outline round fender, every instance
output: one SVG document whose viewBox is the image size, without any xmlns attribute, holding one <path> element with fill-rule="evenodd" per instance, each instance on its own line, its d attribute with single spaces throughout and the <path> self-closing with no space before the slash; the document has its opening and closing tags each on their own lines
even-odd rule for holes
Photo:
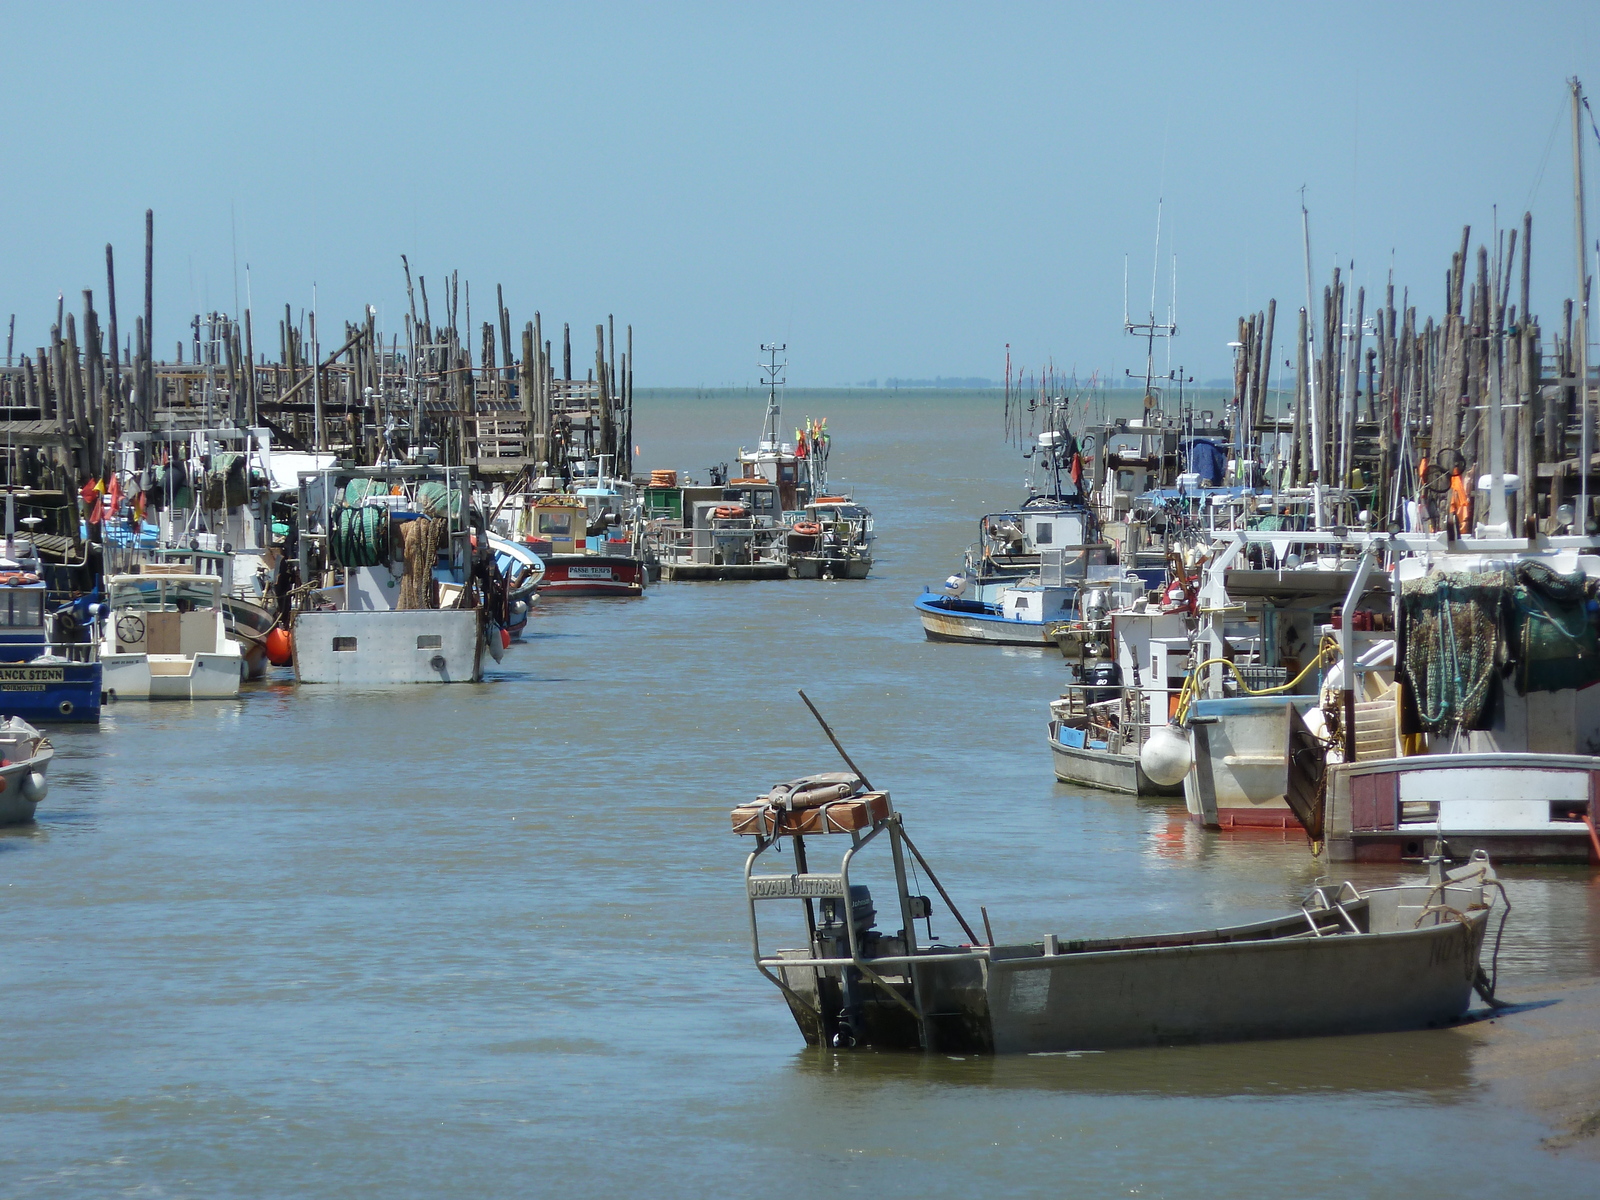
<svg viewBox="0 0 1600 1200">
<path fill-rule="evenodd" d="M 44 800 L 48 793 L 48 781 L 43 773 L 36 771 L 32 771 L 25 776 L 21 784 L 21 793 L 28 800 L 36 804 Z"/>
</svg>

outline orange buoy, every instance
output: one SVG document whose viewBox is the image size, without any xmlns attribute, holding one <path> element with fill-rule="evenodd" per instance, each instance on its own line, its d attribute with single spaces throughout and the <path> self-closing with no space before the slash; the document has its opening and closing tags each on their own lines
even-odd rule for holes
<svg viewBox="0 0 1600 1200">
<path fill-rule="evenodd" d="M 804 537 L 814 537 L 820 535 L 823 530 L 819 522 L 797 522 L 792 528 L 792 532 L 796 535 Z"/>
<path fill-rule="evenodd" d="M 292 658 L 292 641 L 289 632 L 280 626 L 274 626 L 267 634 L 264 640 L 268 660 L 274 666 L 280 667 L 288 665 Z"/>
</svg>

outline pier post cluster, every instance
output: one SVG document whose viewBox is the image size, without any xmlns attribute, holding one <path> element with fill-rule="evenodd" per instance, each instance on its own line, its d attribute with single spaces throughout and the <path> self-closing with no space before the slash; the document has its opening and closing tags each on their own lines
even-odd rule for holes
<svg viewBox="0 0 1600 1200">
<path fill-rule="evenodd" d="M 157 359 L 153 337 L 154 216 L 147 211 L 143 316 L 119 327 L 113 248 L 106 246 L 106 292 L 82 291 L 81 316 L 59 296 L 47 344 L 21 352 L 12 315 L 0 381 L 0 471 L 9 485 L 56 493 L 70 509 L 76 494 L 132 464 L 115 453 L 122 434 L 225 427 L 264 427 L 280 449 L 331 452 L 356 466 L 418 454 L 471 469 L 486 482 L 568 477 L 570 446 L 596 445 L 616 474 L 626 477 L 632 466 L 633 345 L 630 325 L 618 347 L 614 318 L 595 326 L 595 355 L 574 377 L 571 326 L 563 326 L 558 349 L 547 339 L 539 312 L 517 332 L 498 286 L 493 320 L 480 323 L 478 354 L 472 353 L 470 288 L 453 272 L 442 282 L 442 320 L 434 321 L 427 280 L 402 260 L 408 295 L 402 330 L 381 331 L 374 307 L 330 333 L 313 312 L 298 315 L 286 304 L 278 325 L 275 358 L 262 343 L 272 336 L 254 312 L 194 314 L 169 359 Z M 76 518 L 60 521 L 59 538 L 42 538 L 41 549 L 65 560 L 81 559 Z"/>
<path fill-rule="evenodd" d="M 1337 267 L 1322 290 L 1320 312 L 1299 311 L 1296 344 L 1275 367 L 1272 357 L 1276 304 L 1239 318 L 1234 407 L 1260 444 L 1264 482 L 1281 489 L 1322 486 L 1330 495 L 1330 519 L 1355 525 L 1364 511 L 1374 523 L 1405 526 L 1408 503 L 1424 504 L 1433 523 L 1466 533 L 1488 508 L 1478 484 L 1491 472 L 1493 401 L 1498 398 L 1509 526 L 1517 535 L 1594 528 L 1600 488 L 1600 442 L 1594 438 L 1596 381 L 1581 352 L 1583 335 L 1572 300 L 1563 303 L 1561 321 L 1549 339 L 1530 305 L 1531 214 L 1524 214 L 1521 227 L 1499 232 L 1473 254 L 1467 226 L 1445 272 L 1443 315 L 1421 317 L 1408 289 L 1397 294 L 1392 272 L 1381 297 L 1369 297 Z"/>
</svg>

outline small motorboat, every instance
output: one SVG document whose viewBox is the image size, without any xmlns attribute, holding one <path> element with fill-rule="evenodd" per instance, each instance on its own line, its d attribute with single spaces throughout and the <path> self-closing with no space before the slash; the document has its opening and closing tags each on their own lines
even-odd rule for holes
<svg viewBox="0 0 1600 1200">
<path fill-rule="evenodd" d="M 1075 939 L 1048 934 L 1038 940 L 1001 944 L 973 932 L 908 836 L 887 792 L 873 791 L 854 775 L 798 779 L 733 810 L 733 829 L 757 839 L 744 868 L 756 967 L 781 990 L 808 1044 L 953 1053 L 1037 1053 L 1413 1029 L 1450 1024 L 1466 1014 L 1474 989 L 1492 1002 L 1493 978 L 1480 967 L 1480 949 L 1491 926 L 1497 951 L 1508 907 L 1486 854 L 1446 873 L 1437 858 L 1424 881 L 1363 890 L 1350 883 L 1314 888 L 1295 911 L 1268 920 L 1171 934 Z M 851 879 L 858 854 L 879 837 L 889 844 L 896 890 L 888 914 L 896 928 L 880 930 L 873 895 Z M 910 894 L 906 855 L 914 857 L 968 937 L 966 945 L 919 944 L 916 925 L 932 913 L 930 897 Z M 771 899 L 801 904 L 811 944 L 772 952 L 763 950 L 757 909 Z M 838 868 L 822 872 L 807 865 L 807 841 L 838 832 L 851 835 Z M 786 838 L 794 852 L 793 870 L 757 869 Z"/>
<path fill-rule="evenodd" d="M 0 721 L 0 825 L 24 824 L 34 820 L 36 807 L 48 794 L 46 773 L 54 752 L 50 742 L 39 730 L 16 716 Z"/>
</svg>

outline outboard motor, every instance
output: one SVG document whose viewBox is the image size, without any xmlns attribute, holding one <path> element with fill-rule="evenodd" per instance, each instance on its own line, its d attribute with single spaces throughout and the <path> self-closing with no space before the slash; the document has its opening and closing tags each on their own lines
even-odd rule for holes
<svg viewBox="0 0 1600 1200">
<path fill-rule="evenodd" d="M 817 936 L 822 957 L 850 958 L 849 928 L 853 925 L 858 945 L 875 925 L 875 909 L 869 888 L 865 885 L 851 884 L 847 913 L 844 897 L 823 898 L 820 902 L 820 921 L 817 927 Z M 847 966 L 841 969 L 841 1007 L 832 1041 L 834 1048 L 848 1048 L 855 1045 L 860 1035 L 862 1018 L 861 980 L 856 968 Z"/>
<path fill-rule="evenodd" d="M 962 596 L 966 590 L 969 582 L 968 576 L 962 571 L 947 577 L 942 587 L 943 594 L 949 597 L 958 598 Z"/>
<path fill-rule="evenodd" d="M 1122 680 L 1122 674 L 1120 664 L 1114 661 L 1101 661 L 1088 666 L 1084 670 L 1083 682 L 1089 686 L 1085 693 L 1086 703 L 1091 704 L 1113 701 L 1119 697 Z"/>
</svg>

